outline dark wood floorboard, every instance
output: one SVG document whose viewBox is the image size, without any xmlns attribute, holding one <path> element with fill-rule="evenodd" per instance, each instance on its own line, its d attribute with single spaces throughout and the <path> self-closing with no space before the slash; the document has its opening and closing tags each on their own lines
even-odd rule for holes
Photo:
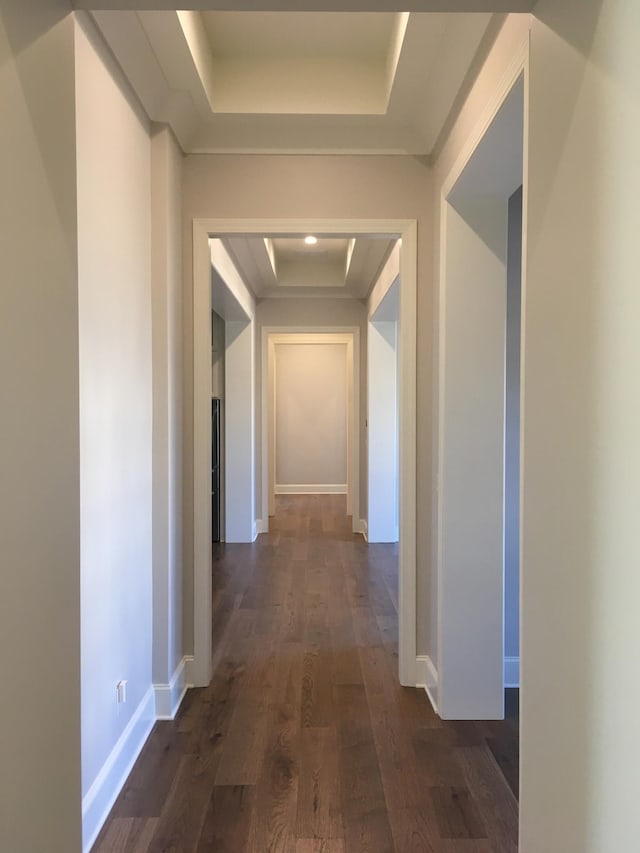
<svg viewBox="0 0 640 853">
<path fill-rule="evenodd" d="M 518 816 L 518 691 L 507 691 L 505 722 L 443 722 L 434 713 L 423 691 L 399 687 L 397 679 L 397 546 L 368 544 L 352 533 L 344 496 L 279 496 L 270 531 L 251 545 L 214 545 L 212 607 L 213 611 L 214 675 L 210 686 L 189 691 L 175 721 L 157 723 L 94 847 L 94 853 L 390 853 L 516 853 Z"/>
</svg>

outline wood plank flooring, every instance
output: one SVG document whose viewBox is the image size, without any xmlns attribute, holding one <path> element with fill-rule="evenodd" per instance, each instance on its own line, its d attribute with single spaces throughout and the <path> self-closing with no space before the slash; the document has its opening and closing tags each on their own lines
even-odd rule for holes
<svg viewBox="0 0 640 853">
<path fill-rule="evenodd" d="M 518 692 L 509 694 L 505 722 L 443 722 L 434 714 L 423 691 L 399 687 L 397 680 L 397 547 L 368 544 L 351 533 L 343 496 L 280 496 L 270 532 L 251 545 L 215 545 L 213 605 L 214 676 L 209 688 L 189 690 L 176 721 L 157 723 L 94 847 L 94 853 L 444 853 L 513 853 L 517 852 Z"/>
</svg>

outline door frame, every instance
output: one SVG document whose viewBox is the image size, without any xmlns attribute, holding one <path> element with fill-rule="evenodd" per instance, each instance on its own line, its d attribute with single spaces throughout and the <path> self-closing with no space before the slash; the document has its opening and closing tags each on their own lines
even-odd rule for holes
<svg viewBox="0 0 640 853">
<path fill-rule="evenodd" d="M 261 433 L 262 455 L 262 493 L 260 531 L 268 532 L 269 516 L 273 514 L 274 502 L 276 455 L 275 445 L 276 389 L 277 378 L 275 348 L 283 344 L 338 344 L 346 347 L 347 387 L 347 514 L 353 516 L 352 531 L 361 534 L 360 502 L 360 329 L 356 327 L 302 327 L 264 326 L 262 330 L 262 401 L 268 401 L 262 405 L 262 428 Z"/>
<path fill-rule="evenodd" d="M 422 668 L 416 657 L 416 528 L 416 355 L 417 301 L 417 223 L 415 219 L 274 219 L 194 218 L 193 226 L 193 435 L 193 600 L 194 643 L 190 682 L 197 686 L 208 686 L 212 676 L 211 601 L 212 579 L 210 484 L 210 371 L 211 367 L 210 274 L 209 237 L 244 234 L 288 236 L 311 233 L 321 236 L 366 235 L 383 236 L 401 239 L 401 278 L 399 324 L 399 454 L 400 458 L 399 487 L 399 575 L 398 588 L 399 632 L 399 681 L 406 686 L 415 686 L 423 680 L 419 674 Z"/>
<path fill-rule="evenodd" d="M 503 717 L 502 713 L 480 713 L 477 708 L 460 710 L 459 704 L 450 711 L 449 696 L 452 692 L 450 686 L 460 680 L 450 676 L 445 664 L 445 629 L 451 621 L 445 602 L 445 589 L 449 580 L 448 567 L 454 561 L 448 561 L 445 544 L 445 531 L 450 519 L 447 510 L 447 476 L 445 447 L 452 444 L 451 436 L 447 434 L 445 427 L 446 396 L 451 382 L 446 361 L 448 294 L 449 278 L 447 260 L 450 237 L 451 194 L 498 114 L 515 88 L 522 82 L 523 114 L 522 187 L 523 187 L 521 305 L 521 329 L 523 329 L 526 300 L 526 284 L 527 230 L 529 91 L 529 42 L 527 38 L 516 50 L 498 85 L 489 98 L 474 128 L 445 178 L 440 192 L 439 205 L 440 236 L 439 241 L 439 271 L 437 291 L 438 313 L 438 333 L 437 372 L 438 377 L 437 420 L 437 468 L 435 550 L 437 585 L 437 643 L 438 655 L 435 682 L 427 689 L 434 708 L 446 719 Z M 525 388 L 524 375 L 524 331 L 520 343 L 520 477 L 519 514 L 523 517 L 523 463 Z M 522 653 L 523 572 L 521 555 L 520 562 L 520 658 Z M 502 534 L 502 583 L 500 587 L 500 625 L 503 632 L 504 620 L 502 601 L 504 585 L 504 537 Z M 504 685 L 504 650 L 502 649 L 499 665 L 502 676 L 501 697 Z M 522 555 L 522 524 L 518 551 Z M 503 409 L 502 438 L 504 440 L 504 413 Z M 448 647 L 458 646 L 449 640 Z M 490 625 L 493 620 L 487 616 L 486 620 Z M 504 283 L 506 295 L 506 266 Z"/>
</svg>

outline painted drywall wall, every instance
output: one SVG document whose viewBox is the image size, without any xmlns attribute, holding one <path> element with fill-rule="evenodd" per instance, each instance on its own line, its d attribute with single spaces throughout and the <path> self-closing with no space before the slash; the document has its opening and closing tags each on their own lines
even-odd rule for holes
<svg viewBox="0 0 640 853">
<path fill-rule="evenodd" d="M 182 661 L 182 328 L 180 219 L 182 155 L 172 134 L 166 127 L 154 127 L 151 140 L 151 218 L 153 397 L 153 681 L 156 686 L 156 711 L 161 716 L 170 716 L 184 687 L 184 675 L 179 671 Z"/>
<path fill-rule="evenodd" d="M 77 268 L 75 154 L 74 30 L 67 2 L 36 0 L 27 4 L 11 0 L 0 7 L 0 221 L 1 286 L 0 291 L 0 535 L 2 550 L 0 574 L 0 668 L 5 675 L 0 715 L 2 758 L 0 765 L 0 847 L 18 853 L 44 850 L 79 851 L 81 843 L 80 686 L 80 466 L 78 408 Z"/>
<path fill-rule="evenodd" d="M 400 289 L 400 245 L 397 241 L 370 292 L 367 302 L 367 314 L 369 321 L 367 329 L 367 421 L 366 444 L 368 495 L 367 508 L 367 537 L 370 542 L 397 542 L 399 537 L 399 489 L 398 376 L 398 333 Z"/>
<path fill-rule="evenodd" d="M 251 542 L 255 537 L 255 501 L 257 493 L 255 487 L 255 385 L 254 322 L 233 321 L 225 323 L 225 383 L 226 393 L 224 407 L 225 431 L 224 461 L 225 477 L 225 530 L 224 541 L 229 542 Z"/>
<path fill-rule="evenodd" d="M 211 393 L 212 397 L 224 399 L 224 379 L 225 363 L 224 359 L 225 347 L 225 323 L 223 318 L 213 310 L 212 312 L 212 360 Z"/>
<path fill-rule="evenodd" d="M 240 274 L 236 265 L 221 239 L 213 237 L 208 240 L 210 259 L 212 268 L 211 289 L 211 307 L 227 321 L 244 321 L 253 319 L 255 312 L 255 298 L 251 290 Z"/>
<path fill-rule="evenodd" d="M 292 486 L 320 487 L 319 491 L 326 491 L 329 486 L 347 489 L 347 345 L 324 343 L 300 343 L 284 344 L 278 343 L 275 347 L 275 444 L 276 457 L 275 484 L 276 491 L 291 491 Z"/>
<path fill-rule="evenodd" d="M 255 342 L 255 299 L 220 239 L 209 239 L 209 253 L 211 265 L 212 345 L 212 396 L 215 389 L 224 393 L 221 427 L 222 449 L 221 507 L 222 537 L 225 542 L 252 542 L 255 538 L 256 475 L 255 468 L 255 388 L 256 384 L 254 352 Z M 210 484 L 207 477 L 207 502 L 210 494 Z"/>
<path fill-rule="evenodd" d="M 638 499 L 640 472 L 640 401 L 638 390 L 640 291 L 638 281 L 640 106 L 640 6 L 632 0 L 597 0 L 593 2 L 539 0 L 532 29 L 528 198 L 526 202 L 527 258 L 524 300 L 524 438 L 522 560 L 521 853 L 576 851 L 590 853 L 640 849 L 640 827 L 636 818 L 635 777 L 639 748 L 635 732 L 640 706 L 640 686 L 635 676 L 640 645 Z"/>
<path fill-rule="evenodd" d="M 451 131 L 440 151 L 434 166 L 434 200 L 436 212 L 434 219 L 434 240 L 433 244 L 435 311 L 438 317 L 443 307 L 439 301 L 441 259 L 440 254 L 441 225 L 440 214 L 441 197 L 445 183 L 468 145 L 471 138 L 479 136 L 479 126 L 485 119 L 486 111 L 495 100 L 505 78 L 528 41 L 530 24 L 530 15 L 508 15 Z M 480 215 L 475 217 L 476 224 L 485 241 L 498 256 L 504 255 L 506 239 L 506 198 L 519 184 L 515 184 L 502 198 L 493 201 L 497 203 L 496 215 L 488 217 Z M 435 661 L 438 654 L 438 582 L 435 571 L 439 550 L 437 507 L 434 503 L 431 565 L 433 569 L 430 579 L 430 617 L 428 621 L 430 658 Z M 434 329 L 434 345 L 437 353 L 445 343 L 443 335 L 436 322 Z M 434 422 L 434 458 L 436 458 L 440 441 L 438 417 L 437 413 Z M 467 197 L 464 201 L 465 212 L 471 217 L 477 200 Z M 434 379 L 434 400 L 438 400 L 442 392 L 437 372 Z M 504 216 L 497 215 L 502 204 L 505 208 Z M 487 202 L 480 199 L 480 207 Z M 474 174 L 474 185 L 479 176 Z M 515 168 L 509 170 L 515 173 Z"/>
<path fill-rule="evenodd" d="M 451 205 L 446 213 L 446 308 L 443 314 L 443 365 L 441 491 L 441 564 L 439 584 L 438 709 L 445 719 L 500 719 L 503 713 L 503 486 L 504 372 L 506 293 L 505 258 L 496 255 L 478 232 L 482 228 L 503 234 L 503 252 L 506 247 L 507 206 L 505 202 L 479 206 L 474 215 L 462 215 Z"/>
<path fill-rule="evenodd" d="M 76 86 L 80 388 L 81 534 L 82 761 L 83 815 L 85 846 L 94 834 L 135 753 L 146 736 L 153 721 L 152 662 L 152 374 L 150 236 L 150 130 L 84 17 L 76 23 Z M 127 703 L 116 704 L 116 683 L 127 679 Z"/>
<path fill-rule="evenodd" d="M 369 542 L 398 542 L 398 460 L 398 382 L 397 321 L 384 320 L 379 322 L 371 321 L 368 325 L 368 426 L 367 434 L 368 491 L 367 538 Z M 395 299 L 390 295 L 395 303 L 395 313 L 397 317 L 398 282 L 395 287 Z"/>
<path fill-rule="evenodd" d="M 430 167 L 416 159 L 390 156 L 296 156 L 196 155 L 185 158 L 183 212 L 184 220 L 185 344 L 187 353 L 192 349 L 192 218 L 270 218 L 312 217 L 325 218 L 415 218 L 418 222 L 418 311 L 419 323 L 417 365 L 417 498 L 419 519 L 431 518 L 432 388 L 432 204 Z M 418 610 L 429 613 L 429 568 L 431 547 L 429 523 L 418 524 Z M 188 365 L 185 374 L 185 477 L 193 457 L 191 438 L 193 377 Z M 326 300 L 317 300 L 313 311 L 300 306 L 299 311 L 307 316 L 306 325 L 336 325 L 323 320 L 322 314 L 339 314 L 339 309 L 322 307 Z M 269 325 L 281 325 L 280 314 L 286 311 L 283 300 L 266 300 L 257 307 L 257 317 L 269 315 Z M 423 654 L 426 650 L 429 626 L 426 620 L 418 625 L 418 651 Z M 185 566 L 192 565 L 191 542 L 185 532 Z M 185 522 L 189 530 L 193 522 L 193 510 L 186 497 Z M 366 352 L 361 352 L 361 375 L 366 377 Z M 361 508 L 366 509 L 366 483 L 362 483 Z M 361 471 L 365 466 L 365 443 L 361 440 Z M 192 483 L 185 480 L 185 495 L 192 494 Z M 366 332 L 361 335 L 361 347 L 366 348 Z M 347 307 L 348 300 L 340 300 L 346 312 L 352 310 Z M 188 637 L 193 637 L 193 627 L 187 624 Z M 258 477 L 261 462 L 258 458 Z"/>
<path fill-rule="evenodd" d="M 260 342 L 264 327 L 279 327 L 293 332 L 302 328 L 360 328 L 360 424 L 360 455 L 359 459 L 360 475 L 360 486 L 359 497 L 361 517 L 366 511 L 366 452 L 365 448 L 366 396 L 366 308 L 360 301 L 349 299 L 311 299 L 282 298 L 275 300 L 264 300 L 257 305 L 256 314 L 256 337 Z M 256 375 L 261 377 L 262 357 L 261 346 L 258 345 L 256 355 Z M 257 470 L 258 483 L 257 494 L 261 495 L 262 477 L 261 465 Z M 258 390 L 257 407 L 260 412 L 261 398 L 261 386 Z M 261 438 L 261 422 L 256 427 Z"/>
<path fill-rule="evenodd" d="M 516 661 L 519 657 L 519 583 L 520 561 L 519 557 L 520 511 L 520 381 L 522 249 L 522 187 L 510 197 L 508 204 L 506 285 L 505 393 L 504 510 L 504 639 L 505 675 L 509 674 L 511 686 L 517 686 Z"/>
<path fill-rule="evenodd" d="M 212 310 L 212 360 L 211 383 L 211 396 L 221 400 L 220 425 L 220 506 L 220 535 L 224 538 L 225 524 L 225 506 L 226 496 L 225 485 L 226 471 L 224 462 L 225 454 L 225 407 L 224 403 L 225 389 L 225 321 L 220 315 Z"/>
</svg>

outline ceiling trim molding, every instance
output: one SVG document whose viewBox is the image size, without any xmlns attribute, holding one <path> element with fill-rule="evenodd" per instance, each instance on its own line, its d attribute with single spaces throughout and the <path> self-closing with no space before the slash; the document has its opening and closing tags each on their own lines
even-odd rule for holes
<svg viewBox="0 0 640 853">
<path fill-rule="evenodd" d="M 192 11 L 285 11 L 349 12 L 501 12 L 531 12 L 536 0 L 301 0 L 239 0 L 184 0 L 180 5 L 183 10 Z M 84 10 L 175 11 L 175 0 L 74 0 L 73 9 Z"/>
<path fill-rule="evenodd" d="M 157 11 L 158 0 L 153 0 L 154 10 L 144 9 L 144 0 L 97 0 L 92 18 L 152 123 L 168 123 L 185 154 L 291 154 L 408 155 L 429 158 L 444 129 L 450 127 L 462 104 L 461 93 L 478 72 L 505 16 L 487 13 L 474 15 L 385 13 L 384 21 L 392 20 L 385 63 L 381 52 L 372 64 L 357 55 L 350 64 L 342 54 L 330 60 L 332 37 L 340 38 L 340 26 L 334 15 L 326 26 L 326 53 L 284 56 L 282 68 L 267 51 L 248 64 L 242 52 L 217 60 L 205 17 L 195 10 Z M 268 18 L 261 31 L 239 24 L 234 13 L 228 28 L 238 27 L 237 43 L 241 46 L 243 38 L 256 41 L 260 31 L 268 47 L 271 35 L 278 45 L 287 16 Z M 504 0 L 459 0 L 477 8 Z M 378 38 L 376 27 L 368 30 L 363 15 L 362 31 Z M 351 29 L 357 24 L 357 15 L 349 15 Z M 512 7 L 522 0 L 507 0 Z"/>
</svg>

